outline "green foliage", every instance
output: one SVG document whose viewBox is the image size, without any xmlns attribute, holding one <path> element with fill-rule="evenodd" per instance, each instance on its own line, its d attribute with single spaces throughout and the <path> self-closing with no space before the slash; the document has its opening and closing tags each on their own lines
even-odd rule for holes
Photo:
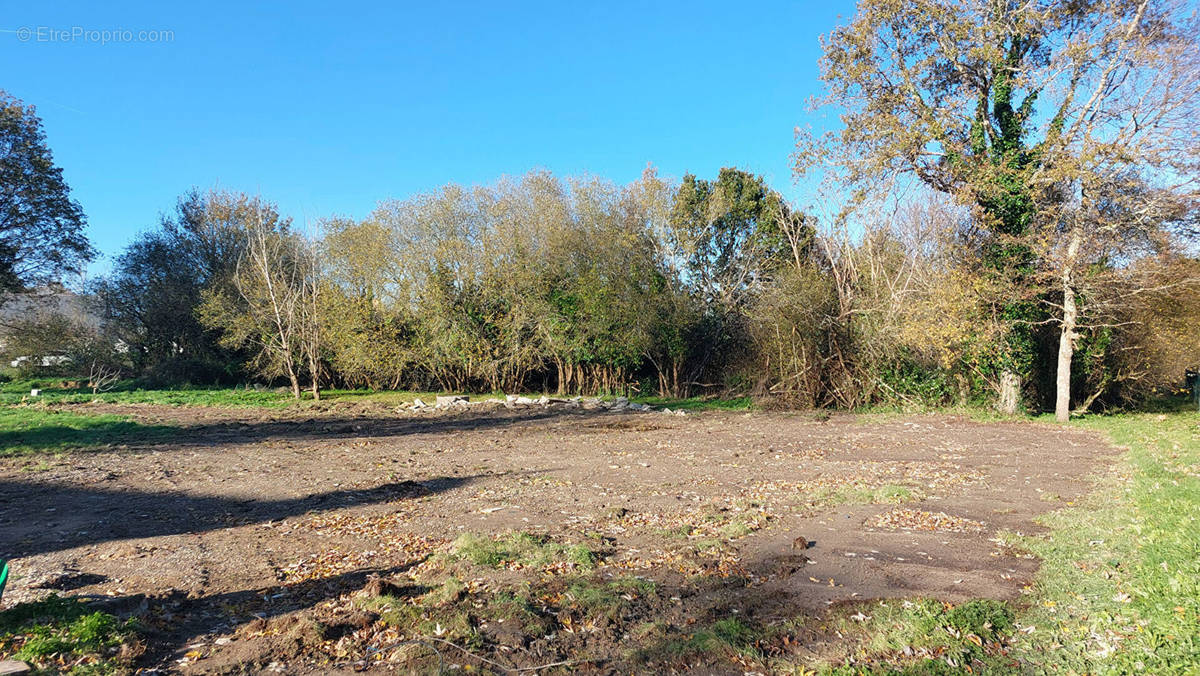
<svg viewBox="0 0 1200 676">
<path fill-rule="evenodd" d="M 159 227 L 139 235 L 116 260 L 112 272 L 97 285 L 97 294 L 103 302 L 106 322 L 129 349 L 137 374 L 161 385 L 229 383 L 239 378 L 248 355 L 218 344 L 220 334 L 205 327 L 196 315 L 204 293 L 234 293 L 232 276 L 244 252 L 249 226 L 259 218 L 286 230 L 290 222 L 265 201 L 242 194 L 220 191 L 200 192 L 192 191 L 179 198 L 173 215 L 163 217 Z"/>
<path fill-rule="evenodd" d="M 898 403 L 909 403 L 916 402 L 925 406 L 936 406 L 954 402 L 957 394 L 955 386 L 948 371 L 943 369 L 930 369 L 907 359 L 884 367 L 880 375 L 881 380 L 887 387 L 887 393 L 883 395 L 885 400 L 892 397 L 899 399 Z"/>
<path fill-rule="evenodd" d="M 125 646 L 129 655 L 136 654 L 131 650 L 136 642 L 135 625 L 132 621 L 121 621 L 107 613 L 91 610 L 87 604 L 75 599 L 52 596 L 44 600 L 20 604 L 0 613 L 0 654 L 7 654 L 16 659 L 28 661 L 50 672 L 76 674 L 116 673 L 128 669 L 129 657 L 117 656 L 117 650 Z"/>
<path fill-rule="evenodd" d="M 684 176 L 671 211 L 671 224 L 687 260 L 689 275 L 696 277 L 694 283 L 706 300 L 736 305 L 753 282 L 785 261 L 788 254 L 783 223 L 789 216 L 788 208 L 778 193 L 769 188 L 762 177 L 732 168 L 721 168 L 716 181 L 710 182 L 688 174 Z M 810 228 L 804 239 L 812 238 Z"/>
<path fill-rule="evenodd" d="M 80 205 L 70 197 L 70 191 L 47 145 L 41 122 L 34 109 L 0 89 L 0 174 L 0 190 L 3 194 L 0 210 L 0 301 L 8 294 L 59 280 L 63 274 L 77 271 L 95 255 L 85 235 L 86 218 Z"/>
</svg>

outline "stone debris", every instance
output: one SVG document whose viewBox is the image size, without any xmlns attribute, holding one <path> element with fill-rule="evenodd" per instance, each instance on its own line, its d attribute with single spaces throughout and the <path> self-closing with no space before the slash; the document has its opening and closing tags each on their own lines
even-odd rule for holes
<svg viewBox="0 0 1200 676">
<path fill-rule="evenodd" d="M 659 412 L 669 415 L 684 416 L 684 411 L 673 411 L 669 408 L 657 409 L 650 405 L 631 401 L 626 397 L 617 397 L 611 400 L 606 400 L 596 397 L 586 398 L 579 396 L 569 398 L 544 395 L 534 398 L 520 395 L 508 394 L 502 398 L 492 398 L 473 401 L 466 395 L 437 395 L 434 403 L 428 403 L 419 398 L 414 398 L 411 404 L 406 402 L 399 404 L 395 409 L 395 413 L 442 411 L 457 410 L 461 411 L 476 408 L 490 408 L 502 406 L 509 409 L 515 409 L 531 407 L 573 409 L 616 412 L 630 411 L 635 412 Z"/>
<path fill-rule="evenodd" d="M 469 405 L 469 397 L 465 395 L 437 395 L 435 405 L 438 408 L 457 407 Z"/>
</svg>

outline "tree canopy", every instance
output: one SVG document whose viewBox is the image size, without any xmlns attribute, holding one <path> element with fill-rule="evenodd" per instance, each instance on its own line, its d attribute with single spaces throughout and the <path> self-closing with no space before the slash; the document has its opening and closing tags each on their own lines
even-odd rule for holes
<svg viewBox="0 0 1200 676">
<path fill-rule="evenodd" d="M 0 89 L 0 296 L 61 279 L 62 275 L 80 271 L 83 265 L 93 257 L 94 252 L 85 234 L 86 219 L 82 207 L 71 198 L 69 188 L 47 145 L 41 121 L 34 109 Z"/>
</svg>

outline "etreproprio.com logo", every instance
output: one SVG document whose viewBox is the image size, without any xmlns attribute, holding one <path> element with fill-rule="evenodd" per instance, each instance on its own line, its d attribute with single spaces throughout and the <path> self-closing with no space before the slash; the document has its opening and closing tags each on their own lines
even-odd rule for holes
<svg viewBox="0 0 1200 676">
<path fill-rule="evenodd" d="M 96 29 L 77 26 L 62 28 L 43 26 L 30 27 L 26 26 L 13 31 L 20 42 L 30 42 L 69 43 L 76 42 L 97 44 L 128 43 L 145 43 L 170 42 L 174 40 L 174 31 L 159 29 L 137 29 L 115 28 Z"/>
</svg>

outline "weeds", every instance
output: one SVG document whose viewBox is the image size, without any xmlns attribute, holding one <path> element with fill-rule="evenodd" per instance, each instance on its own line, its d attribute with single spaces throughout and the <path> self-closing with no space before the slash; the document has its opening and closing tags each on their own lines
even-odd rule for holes
<svg viewBox="0 0 1200 676">
<path fill-rule="evenodd" d="M 554 541 L 547 537 L 521 532 L 515 532 L 499 538 L 489 538 L 470 533 L 462 535 L 452 543 L 449 556 L 454 560 L 465 560 L 477 565 L 493 568 L 513 567 L 517 568 L 540 567 L 562 562 L 583 570 L 592 570 L 599 560 L 598 554 L 585 544 L 565 545 Z"/>
<path fill-rule="evenodd" d="M 0 654 L 27 661 L 48 673 L 91 674 L 113 673 L 126 670 L 140 649 L 136 639 L 135 626 L 131 621 L 121 621 L 109 614 L 92 610 L 86 604 L 74 599 L 53 596 L 41 601 L 21 604 L 0 613 Z"/>
</svg>

